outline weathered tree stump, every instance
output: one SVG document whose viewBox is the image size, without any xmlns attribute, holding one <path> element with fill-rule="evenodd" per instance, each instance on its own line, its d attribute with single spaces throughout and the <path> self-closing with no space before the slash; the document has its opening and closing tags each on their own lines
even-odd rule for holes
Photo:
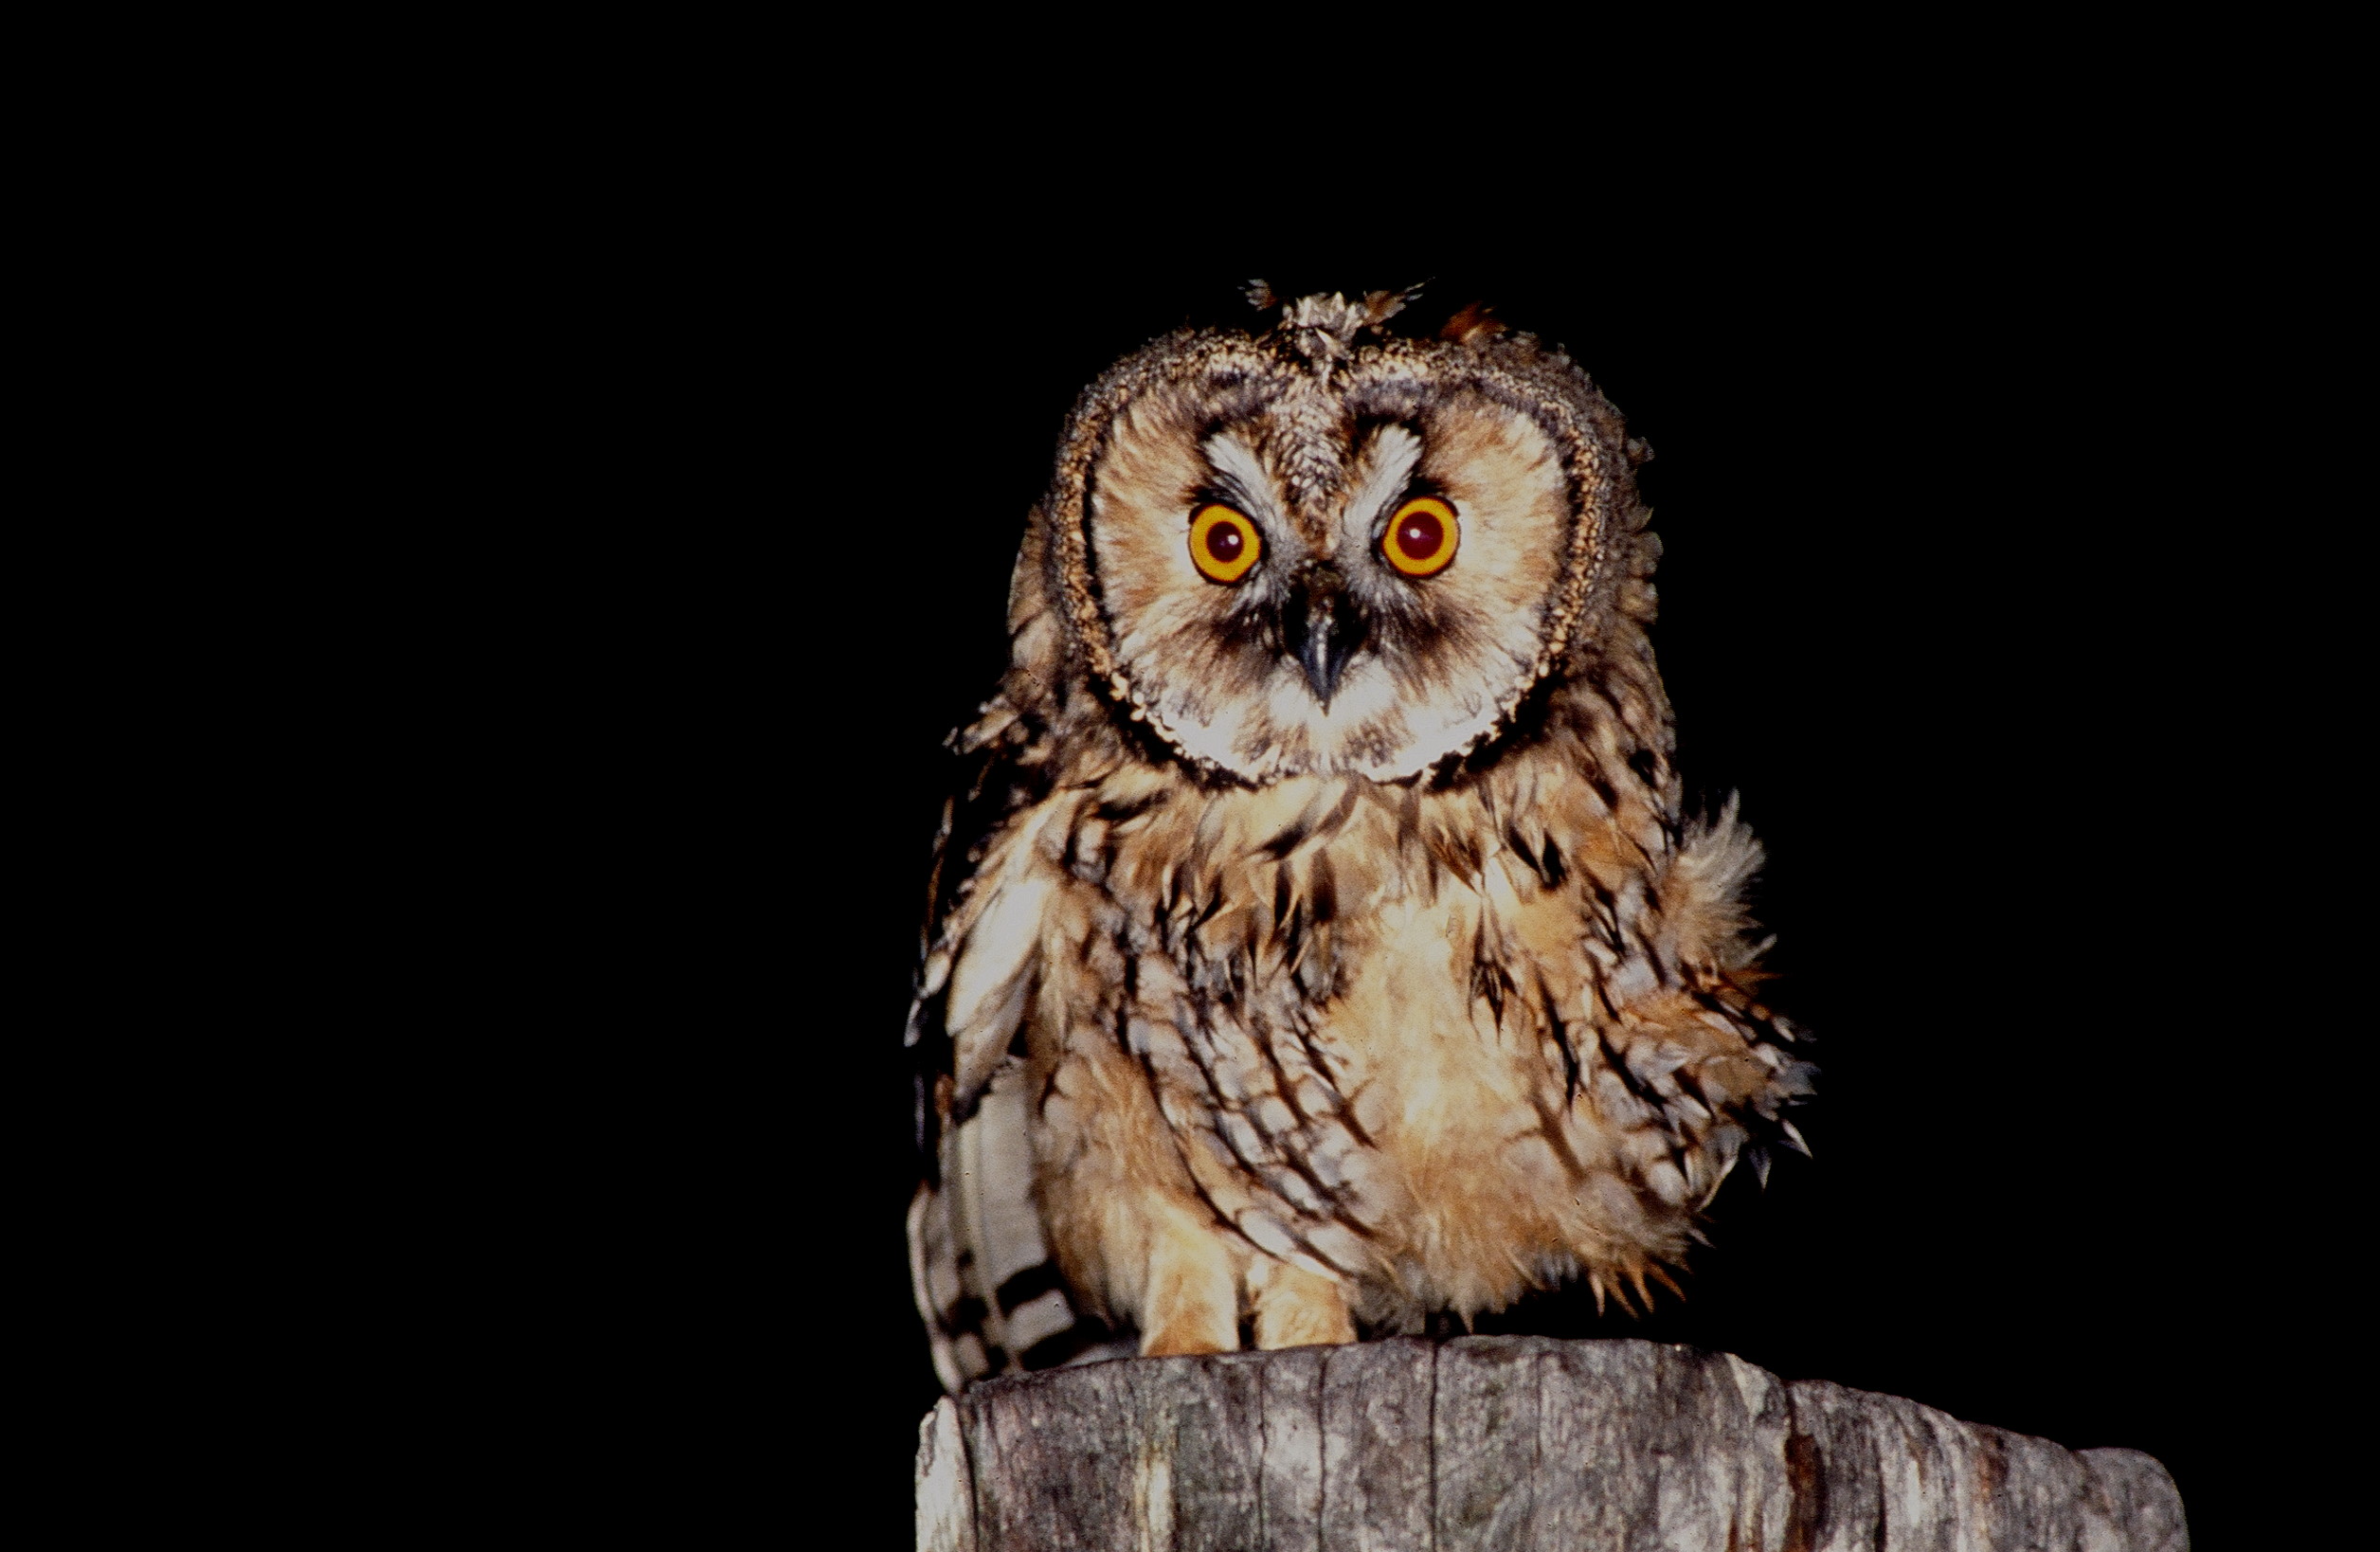
<svg viewBox="0 0 2380 1552">
<path fill-rule="evenodd" d="M 2120 1448 L 2081 1451 L 1956 1418 L 1906 1399 L 1776 1377 L 1733 1356 L 1643 1342 L 1483 1337 L 1438 1344 L 1408 1339 L 1274 1352 L 1108 1362 L 978 1384 L 924 1419 L 917 1466 L 918 1545 L 932 1552 L 1336 1549 L 1596 1548 L 1719 1552 L 1938 1549 L 2177 1552 L 2189 1544 L 2181 1504 L 2170 1476 L 2152 1456 Z"/>
</svg>

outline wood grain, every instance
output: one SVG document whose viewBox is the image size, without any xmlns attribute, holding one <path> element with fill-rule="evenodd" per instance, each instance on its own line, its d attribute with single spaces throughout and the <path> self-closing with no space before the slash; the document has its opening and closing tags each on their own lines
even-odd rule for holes
<svg viewBox="0 0 2380 1552">
<path fill-rule="evenodd" d="M 1436 1344 L 1409 1339 L 1266 1353 L 1115 1361 L 976 1384 L 923 1420 L 917 1467 L 917 1545 L 932 1552 L 1091 1549 L 1161 1552 L 1479 1552 L 1590 1546 L 1624 1552 L 2181 1552 L 2190 1543 L 2173 1481 L 2154 1458 L 2126 1449 L 2080 1451 L 1955 1418 L 1915 1402 L 1817 1381 L 1786 1382 L 1733 1356 L 1641 1342 L 1490 1337 Z"/>
</svg>

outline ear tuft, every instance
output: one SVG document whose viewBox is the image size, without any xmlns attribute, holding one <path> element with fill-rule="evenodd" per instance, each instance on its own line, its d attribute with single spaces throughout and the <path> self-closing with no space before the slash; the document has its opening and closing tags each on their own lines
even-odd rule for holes
<svg viewBox="0 0 2380 1552">
<path fill-rule="evenodd" d="M 1507 326 L 1501 320 L 1494 317 L 1492 305 L 1475 300 L 1466 304 L 1449 319 L 1440 331 L 1439 338 L 1473 349 L 1482 349 L 1497 335 L 1506 332 Z"/>
<path fill-rule="evenodd" d="M 1419 298 L 1423 287 L 1429 281 L 1423 281 L 1395 292 L 1378 291 L 1368 293 L 1363 298 L 1363 327 L 1377 330 L 1390 318 L 1403 311 L 1412 302 Z"/>
</svg>

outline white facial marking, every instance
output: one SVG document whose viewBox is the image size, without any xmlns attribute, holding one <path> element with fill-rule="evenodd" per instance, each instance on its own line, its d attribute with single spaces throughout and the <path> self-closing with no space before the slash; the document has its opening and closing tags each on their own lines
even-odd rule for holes
<svg viewBox="0 0 2380 1552">
<path fill-rule="evenodd" d="M 1369 543 L 1374 523 L 1382 515 L 1382 511 L 1403 489 L 1423 451 L 1420 440 L 1403 425 L 1382 426 L 1367 448 L 1365 477 L 1351 496 L 1343 517 L 1343 539 L 1360 546 Z"/>
<path fill-rule="evenodd" d="M 1533 423 L 1487 404 L 1432 411 L 1430 441 L 1408 424 L 1375 424 L 1356 447 L 1344 444 L 1346 405 L 1282 404 L 1245 424 L 1196 435 L 1208 404 L 1187 396 L 1116 423 L 1116 445 L 1091 487 L 1110 642 L 1132 711 L 1188 758 L 1263 785 L 1304 773 L 1402 781 L 1471 749 L 1495 731 L 1532 680 L 1549 587 L 1559 582 L 1569 496 L 1554 447 Z M 1441 633 L 1380 631 L 1346 662 L 1326 706 L 1282 646 L 1279 612 L 1314 561 L 1333 562 L 1358 608 L 1403 611 L 1441 624 Z M 1377 541 L 1425 460 L 1468 529 L 1461 568 L 1422 592 L 1391 572 Z M 1201 575 L 1184 541 L 1201 486 L 1244 511 L 1264 534 L 1264 557 L 1235 590 Z M 1328 536 L 1296 527 L 1291 506 L 1311 499 L 1316 509 L 1297 515 L 1335 523 Z"/>
<path fill-rule="evenodd" d="M 1271 497 L 1273 482 L 1254 452 L 1229 431 L 1209 438 L 1201 448 L 1212 467 L 1236 483 L 1253 509 L 1248 514 L 1260 519 L 1270 518 L 1276 527 L 1280 518 Z"/>
</svg>

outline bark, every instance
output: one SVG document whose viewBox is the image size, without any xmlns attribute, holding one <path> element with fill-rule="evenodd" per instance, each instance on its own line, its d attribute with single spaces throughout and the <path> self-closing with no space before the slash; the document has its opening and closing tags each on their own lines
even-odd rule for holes
<svg viewBox="0 0 2380 1552">
<path fill-rule="evenodd" d="M 2189 1544 L 2181 1505 L 2169 1474 L 2149 1455 L 2120 1448 L 2080 1451 L 1955 1418 L 1917 1403 L 1818 1381 L 1786 1382 L 1735 1357 L 1642 1342 L 1488 1337 L 1436 1344 L 1408 1339 L 1265 1353 L 1108 1362 L 977 1384 L 924 1419 L 917 1468 L 917 1545 L 932 1552 L 1145 1548 L 1181 1551 L 1595 1548 L 1725 1552 L 2178 1552 Z"/>
</svg>

